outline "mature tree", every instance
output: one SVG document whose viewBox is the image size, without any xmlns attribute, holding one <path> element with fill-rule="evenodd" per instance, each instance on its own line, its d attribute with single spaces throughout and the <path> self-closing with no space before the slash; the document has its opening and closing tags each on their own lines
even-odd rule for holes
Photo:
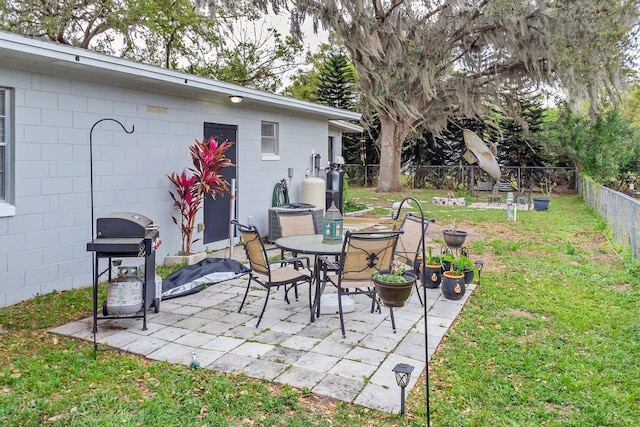
<svg viewBox="0 0 640 427">
<path fill-rule="evenodd" d="M 308 66 L 299 69 L 291 80 L 291 85 L 284 89 L 283 94 L 307 101 L 320 103 L 338 108 L 360 111 L 365 111 L 364 116 L 368 118 L 367 107 L 362 104 L 362 96 L 353 65 L 341 46 L 322 44 L 314 54 L 309 53 L 307 58 Z M 378 156 L 375 147 L 376 136 L 372 138 L 369 134 L 375 133 L 376 123 L 375 117 L 370 117 L 372 124 L 366 128 L 367 132 L 361 135 L 347 134 L 343 136 L 342 145 L 342 154 L 347 164 L 356 164 L 361 162 L 361 145 L 363 143 L 368 163 L 377 162 Z"/>
<path fill-rule="evenodd" d="M 194 67 L 197 74 L 244 86 L 253 87 L 257 89 L 274 92 L 281 87 L 283 75 L 299 65 L 298 56 L 303 50 L 303 45 L 297 40 L 289 36 L 283 36 L 276 28 L 268 28 L 254 21 L 245 23 L 241 26 L 232 24 L 219 27 L 221 37 L 219 43 L 214 47 L 217 53 L 215 61 L 204 61 L 201 66 Z"/>
<path fill-rule="evenodd" d="M 567 156 L 579 170 L 587 174 L 597 182 L 604 185 L 610 185 L 637 167 L 640 154 L 640 128 L 632 123 L 630 119 L 623 116 L 619 108 L 612 107 L 605 110 L 594 123 L 585 114 L 575 113 L 565 104 L 560 109 L 556 119 L 546 123 L 545 128 L 546 139 L 551 150 Z M 637 169 L 632 172 L 637 174 Z"/>
<path fill-rule="evenodd" d="M 625 94 L 625 106 L 624 110 L 625 116 L 631 119 L 635 123 L 640 125 L 640 83 L 636 82 L 629 87 Z"/>
<path fill-rule="evenodd" d="M 408 0 L 253 0 L 263 11 L 271 6 L 276 13 L 285 8 L 291 13 L 293 34 L 300 34 L 300 23 L 308 15 L 331 31 L 336 39 L 344 43 L 356 68 L 363 92 L 377 112 L 381 122 L 381 164 L 378 189 L 382 191 L 400 190 L 400 163 L 403 142 L 410 131 L 423 126 L 437 134 L 445 127 L 451 116 L 483 114 L 489 104 L 502 105 L 505 98 L 514 116 L 517 112 L 517 103 L 510 103 L 504 83 L 516 88 L 544 84 L 563 88 L 571 99 L 590 98 L 593 112 L 597 112 L 599 89 L 616 87 L 620 68 L 624 66 L 629 30 L 638 23 L 638 0 L 586 0 L 564 1 L 514 0 L 452 0 L 430 1 Z"/>
<path fill-rule="evenodd" d="M 196 62 L 201 51 L 210 51 L 219 40 L 208 19 L 205 11 L 197 9 L 194 2 L 190 0 L 136 0 L 129 3 L 126 14 L 132 23 L 121 33 L 124 38 L 124 49 L 120 55 L 139 62 L 160 66 L 170 69 L 179 68 L 179 62 L 192 64 Z"/>
<path fill-rule="evenodd" d="M 354 88 L 356 84 L 355 72 L 351 63 L 347 55 L 338 50 L 334 49 L 325 58 L 317 76 L 317 83 L 315 89 L 315 95 L 317 102 L 337 108 L 348 110 L 352 110 L 357 102 L 356 92 Z M 360 160 L 360 136 L 355 134 L 344 134 L 342 138 L 342 155 L 347 163 L 358 163 Z"/>
<path fill-rule="evenodd" d="M 506 166 L 542 166 L 547 164 L 545 153 L 541 145 L 535 138 L 536 134 L 541 128 L 544 118 L 544 114 L 539 97 L 534 97 L 529 99 L 524 98 L 519 101 L 523 122 L 515 120 L 509 117 L 504 117 L 500 119 L 501 139 L 497 152 L 497 157 L 500 164 Z"/>
<path fill-rule="evenodd" d="M 174 69 L 179 61 L 191 61 L 202 48 L 201 44 L 207 41 L 216 41 L 211 35 L 212 25 L 205 10 L 197 10 L 195 1 L 189 0 L 69 0 L 53 1 L 31 0 L 8 0 L 0 3 L 0 24 L 3 29 L 35 37 L 44 37 L 56 42 L 118 55 L 142 62 L 149 63 Z"/>
<path fill-rule="evenodd" d="M 323 43 L 318 48 L 316 52 L 307 52 L 306 63 L 301 67 L 296 70 L 295 74 L 291 76 L 291 83 L 282 92 L 283 95 L 295 97 L 295 98 L 311 102 L 318 102 L 317 95 L 316 95 L 320 72 L 325 60 L 331 53 L 334 48 L 331 44 Z"/>
<path fill-rule="evenodd" d="M 332 52 L 325 60 L 318 76 L 318 83 L 316 87 L 316 98 L 320 103 L 334 107 L 348 110 L 353 108 L 355 101 L 354 86 L 356 81 L 352 66 L 347 56 L 338 52 Z"/>
<path fill-rule="evenodd" d="M 36 37 L 46 38 L 52 41 L 84 48 L 88 48 L 97 37 L 114 28 L 125 28 L 127 24 L 125 1 L 107 0 L 66 0 L 54 1 L 32 0 L 5 0 L 0 3 L 0 27 L 5 30 Z"/>
<path fill-rule="evenodd" d="M 298 64 L 297 55 L 303 50 L 300 42 L 273 29 L 258 30 L 256 22 L 262 17 L 250 2 L 239 2 L 231 7 L 219 7 L 208 11 L 200 7 L 197 0 L 0 0 L 0 28 L 6 30 L 119 56 L 141 62 L 173 69 L 182 68 L 204 76 L 265 90 L 274 91 L 281 86 L 282 75 Z"/>
</svg>

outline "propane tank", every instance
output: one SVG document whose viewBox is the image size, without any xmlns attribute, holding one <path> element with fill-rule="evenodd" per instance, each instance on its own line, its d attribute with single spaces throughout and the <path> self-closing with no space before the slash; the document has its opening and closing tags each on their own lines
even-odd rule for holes
<svg viewBox="0 0 640 427">
<path fill-rule="evenodd" d="M 142 309 L 143 299 L 143 282 L 136 274 L 136 268 L 132 267 L 120 267 L 118 270 L 118 277 L 113 280 L 109 283 L 107 300 L 103 308 L 104 314 L 125 315 L 135 314 Z"/>
</svg>

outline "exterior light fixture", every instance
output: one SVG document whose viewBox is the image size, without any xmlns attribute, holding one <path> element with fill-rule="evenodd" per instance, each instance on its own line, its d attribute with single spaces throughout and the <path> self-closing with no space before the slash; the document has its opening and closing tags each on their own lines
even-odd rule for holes
<svg viewBox="0 0 640 427">
<path fill-rule="evenodd" d="M 242 102 L 243 101 L 243 97 L 238 95 L 230 95 L 229 98 L 231 102 L 237 104 Z"/>
<path fill-rule="evenodd" d="M 392 370 L 395 374 L 397 384 L 401 387 L 401 402 L 400 415 L 404 416 L 405 412 L 405 389 L 408 384 L 410 380 L 411 374 L 414 368 L 413 366 L 404 363 L 400 363 L 395 366 Z"/>
</svg>

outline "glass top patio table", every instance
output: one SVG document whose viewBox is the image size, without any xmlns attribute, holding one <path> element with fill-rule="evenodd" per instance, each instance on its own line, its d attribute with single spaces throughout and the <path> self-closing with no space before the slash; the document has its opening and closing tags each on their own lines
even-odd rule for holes
<svg viewBox="0 0 640 427">
<path fill-rule="evenodd" d="M 280 238 L 275 241 L 275 245 L 282 249 L 291 251 L 295 253 L 302 253 L 312 255 L 340 255 L 342 251 L 342 241 L 335 243 L 331 243 L 323 242 L 323 235 L 319 234 L 313 235 L 299 235 L 283 237 Z"/>
<path fill-rule="evenodd" d="M 316 316 L 316 311 L 319 311 L 319 304 L 322 291 L 319 268 L 317 257 L 322 255 L 327 256 L 337 256 L 341 255 L 343 247 L 342 241 L 335 243 L 331 243 L 323 242 L 323 234 L 316 234 L 314 235 L 300 235 L 281 237 L 275 241 L 275 245 L 280 248 L 294 253 L 312 255 L 316 257 L 314 264 L 313 279 L 315 286 L 315 294 L 310 306 L 310 321 L 313 322 Z"/>
</svg>

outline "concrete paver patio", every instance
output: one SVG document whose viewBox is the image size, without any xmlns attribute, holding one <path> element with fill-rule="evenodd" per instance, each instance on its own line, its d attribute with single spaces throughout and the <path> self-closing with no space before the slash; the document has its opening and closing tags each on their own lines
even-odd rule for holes
<svg viewBox="0 0 640 427">
<path fill-rule="evenodd" d="M 244 372 L 247 376 L 289 385 L 299 389 L 309 389 L 312 393 L 388 412 L 400 412 L 399 391 L 392 368 L 398 363 L 406 363 L 415 367 L 407 392 L 413 389 L 425 367 L 424 311 L 414 290 L 409 301 L 404 307 L 394 310 L 397 332 L 393 334 L 388 309 L 383 308 L 381 313 L 370 313 L 370 300 L 363 296 L 354 296 L 355 312 L 345 313 L 346 338 L 342 338 L 338 314 L 322 315 L 313 323 L 309 323 L 308 288 L 301 286 L 299 302 L 292 298 L 291 305 L 284 302 L 283 291 L 273 292 L 259 328 L 255 327 L 266 291 L 257 287 L 251 290 L 242 313 L 237 313 L 248 279 L 248 275 L 210 286 L 198 293 L 160 302 L 160 313 L 147 313 L 147 331 L 142 331 L 142 319 L 99 319 L 96 339 L 98 343 L 156 360 L 189 365 L 195 351 L 201 367 L 218 372 L 236 373 Z M 448 329 L 457 317 L 475 287 L 472 283 L 461 301 L 446 300 L 439 289 L 427 289 L 428 351 L 430 359 Z M 88 318 L 55 328 L 51 332 L 93 342 L 92 324 L 93 319 Z"/>
</svg>

